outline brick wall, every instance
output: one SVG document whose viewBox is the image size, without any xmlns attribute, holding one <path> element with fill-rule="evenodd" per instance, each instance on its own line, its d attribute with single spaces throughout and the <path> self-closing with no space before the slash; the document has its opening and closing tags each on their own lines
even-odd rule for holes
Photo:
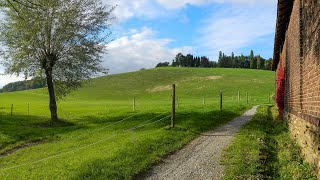
<svg viewBox="0 0 320 180">
<path fill-rule="evenodd" d="M 286 39 L 283 46 L 282 50 L 281 57 L 283 61 L 286 73 L 286 79 L 285 77 L 286 82 L 285 95 L 286 95 L 285 100 L 285 110 L 289 112 L 300 112 L 301 108 L 300 97 L 300 89 L 301 91 L 300 82 L 301 78 L 300 73 L 300 33 L 299 8 L 300 6 L 297 0 L 294 4 L 292 13 L 288 27 L 286 35 Z"/>
<path fill-rule="evenodd" d="M 320 130 L 319 126 L 320 118 L 320 0 L 295 0 L 290 20 L 286 34 L 286 38 L 280 55 L 286 72 L 285 85 L 285 118 L 287 119 L 292 136 L 296 138 L 307 161 L 317 165 L 319 177 L 320 180 L 320 144 L 319 140 Z"/>
<path fill-rule="evenodd" d="M 319 57 L 320 50 L 319 46 L 320 46 L 320 0 L 305 0 L 303 5 L 302 16 L 302 25 L 303 29 L 302 33 L 303 39 L 303 49 L 302 74 L 303 78 L 302 83 L 303 90 L 302 105 L 302 113 L 315 118 L 313 123 L 319 127 L 320 113 L 320 55 Z"/>
</svg>

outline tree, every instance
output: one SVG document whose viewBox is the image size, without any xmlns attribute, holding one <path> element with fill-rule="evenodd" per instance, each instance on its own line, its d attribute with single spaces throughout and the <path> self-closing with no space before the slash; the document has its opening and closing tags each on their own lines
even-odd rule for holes
<svg viewBox="0 0 320 180">
<path fill-rule="evenodd" d="M 240 60 L 240 57 L 238 56 L 236 56 L 234 60 L 234 68 L 240 68 L 240 62 L 241 64 Z"/>
<path fill-rule="evenodd" d="M 170 63 L 168 62 L 161 62 L 157 64 L 156 67 L 168 67 Z"/>
<path fill-rule="evenodd" d="M 42 77 L 38 77 L 30 80 L 20 81 L 10 83 L 4 86 L 3 87 L 1 92 L 10 92 L 24 90 L 33 89 L 42 88 L 46 86 L 46 82 L 45 79 L 41 78 Z"/>
<path fill-rule="evenodd" d="M 235 61 L 235 57 L 233 52 L 232 51 L 231 58 L 231 64 L 232 68 L 235 68 L 235 63 L 236 65 Z"/>
<path fill-rule="evenodd" d="M 200 67 L 201 60 L 200 57 L 196 57 L 195 62 L 196 62 L 195 67 Z"/>
<path fill-rule="evenodd" d="M 187 64 L 186 67 L 194 67 L 192 66 L 193 62 L 193 55 L 189 54 L 186 55 L 186 60 Z"/>
<path fill-rule="evenodd" d="M 36 3 L 36 2 L 29 0 L 0 0 L 0 7 L 9 8 L 7 7 L 13 8 L 13 9 L 21 19 L 20 13 L 16 6 L 14 5 L 18 5 L 17 4 L 26 8 L 34 9 L 41 8 L 41 5 Z"/>
<path fill-rule="evenodd" d="M 262 60 L 259 54 L 256 58 L 257 60 L 257 69 L 262 69 Z"/>
<path fill-rule="evenodd" d="M 218 61 L 221 61 L 223 56 L 222 53 L 222 51 L 219 51 L 219 57 Z"/>
<path fill-rule="evenodd" d="M 172 64 L 171 65 L 172 67 L 176 67 L 177 66 L 177 62 L 176 64 L 175 60 L 172 60 Z"/>
<path fill-rule="evenodd" d="M 218 67 L 218 63 L 214 61 L 209 61 L 209 67 L 212 68 L 217 68 Z"/>
<path fill-rule="evenodd" d="M 5 17 L 0 29 L 0 42 L 4 45 L 5 49 L 2 53 L 3 57 L 3 63 L 6 68 L 6 73 L 11 74 L 25 74 L 29 77 L 36 77 L 39 71 L 45 76 L 49 95 L 49 105 L 52 121 L 58 121 L 56 100 L 66 95 L 71 91 L 81 86 L 83 81 L 105 70 L 101 65 L 100 58 L 105 49 L 105 45 L 110 34 L 109 27 L 113 18 L 111 14 L 115 7 L 110 6 L 104 6 L 100 0 L 75 0 L 71 1 L 57 0 L 35 0 L 31 1 L 1 0 Z"/>
<path fill-rule="evenodd" d="M 256 69 L 257 67 L 257 60 L 255 56 L 254 55 L 253 50 L 251 50 L 249 58 L 250 64 L 250 69 Z"/>
<path fill-rule="evenodd" d="M 200 66 L 203 67 L 207 68 L 210 67 L 209 59 L 205 56 L 204 56 L 200 58 Z"/>
<path fill-rule="evenodd" d="M 273 59 L 271 58 L 269 58 L 269 59 L 265 61 L 265 69 L 267 70 L 271 70 L 272 64 Z"/>
<path fill-rule="evenodd" d="M 219 58 L 218 63 L 220 68 L 225 68 L 226 66 L 226 64 L 225 59 L 226 61 L 225 57 L 224 52 L 223 54 L 220 50 L 219 54 Z"/>
<path fill-rule="evenodd" d="M 261 69 L 265 70 L 263 69 L 265 69 L 265 62 L 266 60 L 264 58 L 260 57 L 261 65 Z"/>
</svg>

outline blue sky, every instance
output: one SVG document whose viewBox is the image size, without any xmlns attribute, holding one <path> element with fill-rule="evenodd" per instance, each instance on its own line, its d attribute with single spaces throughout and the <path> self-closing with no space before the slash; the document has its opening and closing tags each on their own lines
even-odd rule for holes
<svg viewBox="0 0 320 180">
<path fill-rule="evenodd" d="M 254 50 L 255 54 L 259 54 L 266 59 L 272 57 L 273 51 L 274 34 L 276 22 L 276 18 L 277 0 L 102 0 L 105 4 L 118 5 L 113 15 L 117 18 L 112 24 L 112 36 L 113 40 L 107 45 L 108 53 L 103 56 L 103 65 L 109 68 L 111 74 L 133 71 L 143 68 L 151 68 L 161 61 L 167 61 L 171 62 L 177 53 L 181 52 L 185 54 L 190 53 L 199 56 L 206 56 L 213 60 L 217 60 L 218 52 L 222 51 L 228 54 L 232 52 L 236 54 L 244 53 L 249 55 L 250 49 Z M 22 78 L 11 76 L 0 76 L 0 87 L 9 82 L 15 81 Z M 0 75 L 4 69 L 0 67 Z"/>
<path fill-rule="evenodd" d="M 217 60 L 218 52 L 222 51 L 230 55 L 232 51 L 236 54 L 249 54 L 250 50 L 254 50 L 255 54 L 259 54 L 266 59 L 272 57 L 273 51 L 274 34 L 276 22 L 276 18 L 277 0 L 137 0 L 133 1 L 129 0 L 123 0 L 113 2 L 118 5 L 114 13 L 117 19 L 112 29 L 114 34 L 115 40 L 108 45 L 109 54 L 104 57 L 104 65 L 110 68 L 110 74 L 137 70 L 143 68 L 150 68 L 155 66 L 160 61 L 171 61 L 178 52 L 186 53 L 191 53 L 198 56 L 206 56 L 213 60 Z"/>
</svg>

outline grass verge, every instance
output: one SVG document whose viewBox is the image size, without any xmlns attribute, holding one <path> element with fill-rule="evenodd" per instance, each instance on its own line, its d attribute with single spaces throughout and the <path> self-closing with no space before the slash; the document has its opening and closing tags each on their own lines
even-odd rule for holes
<svg viewBox="0 0 320 180">
<path fill-rule="evenodd" d="M 277 113 L 276 108 L 268 106 L 261 106 L 253 118 L 251 122 L 244 126 L 236 136 L 232 143 L 223 153 L 223 158 L 222 162 L 226 167 L 224 179 L 316 179 L 313 169 L 310 165 L 304 163 L 299 148 L 291 138 L 286 124 L 277 120 L 276 121 Z"/>
</svg>

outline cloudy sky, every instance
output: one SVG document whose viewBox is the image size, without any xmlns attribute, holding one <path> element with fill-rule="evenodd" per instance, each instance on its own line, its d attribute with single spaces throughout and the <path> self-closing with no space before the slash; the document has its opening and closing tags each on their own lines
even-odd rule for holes
<svg viewBox="0 0 320 180">
<path fill-rule="evenodd" d="M 117 18 L 112 27 L 112 40 L 108 45 L 108 53 L 103 56 L 103 63 L 105 67 L 109 68 L 111 74 L 133 71 L 143 68 L 151 68 L 161 61 L 171 61 L 178 52 L 189 53 L 200 56 L 206 56 L 213 60 L 217 60 L 218 52 L 222 51 L 228 54 L 232 52 L 236 54 L 249 54 L 250 50 L 254 50 L 255 54 L 260 54 L 263 58 L 268 58 L 272 57 L 275 26 L 276 22 L 276 0 L 102 0 L 105 4 L 118 5 L 113 15 Z M 10 82 L 21 78 L 13 76 L 3 76 L 3 67 L 0 67 L 0 87 Z"/>
</svg>

